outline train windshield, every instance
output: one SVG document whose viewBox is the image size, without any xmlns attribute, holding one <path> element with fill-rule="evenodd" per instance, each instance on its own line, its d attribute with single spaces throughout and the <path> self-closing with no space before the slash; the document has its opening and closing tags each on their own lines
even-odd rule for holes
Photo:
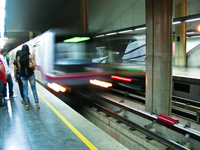
<svg viewBox="0 0 200 150">
<path fill-rule="evenodd" d="M 93 58 L 93 62 L 100 63 L 115 64 L 113 65 L 120 64 L 131 64 L 135 63 L 144 64 L 146 55 L 146 48 L 145 39 L 141 39 L 135 36 L 126 35 L 128 36 L 123 35 L 119 36 L 120 35 L 117 36 L 101 38 L 97 38 L 99 39 L 99 46 L 97 47 L 96 48 L 98 56 L 94 60 Z"/>
<path fill-rule="evenodd" d="M 87 42 L 71 43 L 66 43 L 62 42 L 64 43 L 56 43 L 55 48 L 55 64 L 58 65 L 71 65 L 82 64 L 86 64 L 91 62 L 92 52 L 91 42 Z"/>
<path fill-rule="evenodd" d="M 54 65 L 54 69 L 57 71 L 68 73 L 75 72 L 83 72 L 87 71 L 86 67 L 94 63 L 92 61 L 95 55 L 96 51 L 96 49 L 94 41 L 90 37 L 86 37 L 86 39 L 81 38 L 79 37 L 80 42 L 75 40 L 77 39 L 73 38 L 57 37 L 55 45 Z"/>
</svg>

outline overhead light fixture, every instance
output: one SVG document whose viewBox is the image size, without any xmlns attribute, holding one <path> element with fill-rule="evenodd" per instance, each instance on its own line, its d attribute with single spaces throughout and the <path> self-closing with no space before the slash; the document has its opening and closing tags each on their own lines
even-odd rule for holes
<svg viewBox="0 0 200 150">
<path fill-rule="evenodd" d="M 182 22 L 180 21 L 177 21 L 173 22 L 173 24 L 180 24 Z"/>
<path fill-rule="evenodd" d="M 95 37 L 95 38 L 104 37 L 106 35 L 98 35 L 96 36 Z"/>
<path fill-rule="evenodd" d="M 134 26 L 126 28 L 113 31 L 112 32 L 114 33 L 106 33 L 108 34 L 105 33 L 101 33 L 104 34 L 106 34 L 106 35 L 106 36 L 123 33 L 130 32 L 134 30 L 145 30 L 146 28 L 146 24 L 142 24 L 144 25 Z M 200 20 L 200 14 L 194 14 L 196 15 L 191 15 L 182 17 L 176 18 L 173 19 L 173 25 L 178 24 L 184 22 L 188 22 Z M 100 36 L 95 36 L 98 37 L 102 37 Z M 200 28 L 199 31 L 200 33 Z M 103 36 L 105 35 L 101 35 Z"/>
<path fill-rule="evenodd" d="M 119 33 L 123 33 L 132 32 L 134 30 L 126 30 L 118 32 Z"/>
<path fill-rule="evenodd" d="M 190 38 L 199 38 L 200 36 L 200 35 L 193 35 L 195 36 L 190 36 Z"/>
<path fill-rule="evenodd" d="M 195 18 L 191 19 L 185 20 L 185 22 L 190 22 L 200 20 L 200 18 Z"/>
<path fill-rule="evenodd" d="M 197 29 L 200 33 L 200 24 Z"/>
<path fill-rule="evenodd" d="M 107 36 L 114 35 L 118 33 L 116 32 L 112 32 L 114 33 L 109 33 L 105 35 Z"/>
<path fill-rule="evenodd" d="M 75 43 L 85 41 L 90 40 L 90 37 L 72 37 L 74 38 L 67 39 L 62 42 L 69 43 Z"/>
<path fill-rule="evenodd" d="M 145 30 L 146 28 L 147 27 L 143 27 L 139 28 L 134 29 L 136 30 Z"/>
<path fill-rule="evenodd" d="M 193 32 L 187 32 L 187 34 L 194 34 L 196 32 L 191 31 Z"/>
</svg>

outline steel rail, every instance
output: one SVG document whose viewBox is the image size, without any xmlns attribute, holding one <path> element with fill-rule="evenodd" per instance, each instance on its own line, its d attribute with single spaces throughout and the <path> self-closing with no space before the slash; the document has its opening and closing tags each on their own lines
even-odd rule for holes
<svg viewBox="0 0 200 150">
<path fill-rule="evenodd" d="M 170 126 L 169 124 L 162 122 L 159 120 L 158 120 L 156 115 L 152 114 L 149 113 L 136 108 L 131 107 L 125 104 L 119 102 L 107 96 L 104 96 L 100 94 L 97 95 L 102 98 L 108 102 L 112 104 L 121 108 L 122 107 L 123 107 L 125 111 L 126 110 L 130 112 L 134 113 L 147 119 L 152 121 L 156 120 L 157 123 L 164 125 L 164 126 L 180 133 L 185 134 L 183 135 L 189 134 L 191 138 L 193 138 L 200 141 L 200 132 L 193 130 L 189 128 L 187 128 L 187 129 L 180 125 L 174 124 L 174 126 Z"/>
<path fill-rule="evenodd" d="M 174 106 L 172 108 L 172 113 L 177 114 L 181 116 L 183 116 L 189 119 L 199 122 L 198 119 L 197 112 L 193 113 L 190 113 L 189 109 L 187 112 L 187 108 L 184 112 L 184 110 Z M 136 100 L 134 101 L 140 102 L 144 104 L 145 104 L 145 97 L 136 95 L 136 94 L 129 93 L 116 89 L 109 88 L 111 89 L 108 89 L 112 92 L 125 96 L 124 98 L 130 98 L 132 100 Z M 190 104 L 190 105 L 198 107 L 200 104 L 199 102 L 196 102 L 192 100 L 180 98 L 181 97 L 176 97 L 176 99 L 175 97 L 176 101 L 182 102 L 186 104 Z"/>
<path fill-rule="evenodd" d="M 172 98 L 173 100 L 187 104 L 189 104 L 193 106 L 200 107 L 200 102 L 188 99 L 179 97 L 177 96 L 172 96 Z"/>
<path fill-rule="evenodd" d="M 130 129 L 135 129 L 152 138 L 161 143 L 169 148 L 175 149 L 178 150 L 189 150 L 189 149 L 171 140 L 166 139 L 161 136 L 154 133 L 144 127 L 141 126 L 131 121 L 126 118 L 121 116 L 114 112 L 104 107 L 99 105 L 99 104 L 94 103 L 92 99 L 86 95 L 82 93 L 78 93 L 80 94 L 86 98 L 86 101 L 88 101 L 90 106 L 97 108 L 97 110 L 101 111 L 110 116 L 118 120 L 118 121 L 123 123 L 131 127 Z M 147 113 L 142 112 L 142 111 L 134 109 L 137 111 L 141 113 L 143 113 L 143 115 L 151 116 L 153 118 L 151 119 L 156 119 L 158 117 L 149 114 Z"/>
</svg>

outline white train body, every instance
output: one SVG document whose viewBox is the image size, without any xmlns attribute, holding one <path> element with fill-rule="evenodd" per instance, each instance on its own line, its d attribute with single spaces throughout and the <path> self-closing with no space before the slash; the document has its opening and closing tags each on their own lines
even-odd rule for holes
<svg viewBox="0 0 200 150">
<path fill-rule="evenodd" d="M 49 30 L 44 33 L 25 43 L 23 43 L 29 45 L 30 53 L 34 56 L 36 64 L 35 72 L 35 76 L 37 80 L 44 84 L 53 83 L 57 83 L 69 87 L 74 86 L 78 86 L 88 84 L 90 79 L 95 79 L 106 80 L 110 78 L 109 73 L 105 72 L 100 68 L 94 68 L 94 63 L 92 63 L 93 57 L 97 50 L 91 48 L 91 50 L 92 51 L 88 51 L 90 48 L 85 45 L 86 42 L 72 43 L 64 43 L 63 40 L 66 34 L 60 31 L 58 32 L 54 30 Z M 10 57 L 12 62 L 16 59 L 15 55 L 18 50 L 20 50 L 23 44 L 9 52 Z M 88 40 L 89 44 L 92 45 L 94 44 Z M 70 36 L 67 35 L 66 37 L 73 37 L 70 33 Z"/>
</svg>

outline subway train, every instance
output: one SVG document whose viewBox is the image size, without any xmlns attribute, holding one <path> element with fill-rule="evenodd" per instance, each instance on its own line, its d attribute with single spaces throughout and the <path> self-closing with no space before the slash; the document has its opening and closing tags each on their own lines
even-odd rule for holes
<svg viewBox="0 0 200 150">
<path fill-rule="evenodd" d="M 99 46 L 94 37 L 93 34 L 85 33 L 77 33 L 69 31 L 62 29 L 51 29 L 27 42 L 23 43 L 29 45 L 30 53 L 34 56 L 36 64 L 35 73 L 36 80 L 54 90 L 57 92 L 71 92 L 71 90 L 78 88 L 86 88 L 86 86 L 91 84 L 99 86 L 108 87 L 113 86 L 110 82 L 110 72 L 103 69 L 106 67 L 103 67 L 94 61 L 98 56 L 97 51 Z M 12 62 L 16 59 L 16 51 L 21 50 L 22 44 L 9 52 L 10 57 Z"/>
<path fill-rule="evenodd" d="M 98 39 L 102 45 L 98 47 L 100 52 L 97 53 L 102 54 L 98 57 L 100 58 L 95 59 L 95 62 L 102 64 L 106 66 L 111 70 L 108 70 L 111 74 L 112 83 L 113 87 L 118 88 L 125 88 L 129 90 L 145 91 L 145 70 L 146 48 L 146 37 L 141 35 L 138 36 L 129 34 L 118 34 L 116 35 L 106 36 L 102 36 L 98 37 Z"/>
<path fill-rule="evenodd" d="M 144 92 L 145 91 L 145 87 L 146 63 L 146 36 L 144 35 L 137 35 L 129 34 L 131 35 L 120 34 L 116 34 L 114 35 L 107 36 L 103 35 L 97 37 L 103 41 L 104 40 L 102 47 L 102 51 L 101 53 L 102 55 L 97 62 L 103 64 L 109 64 L 112 69 L 112 73 L 111 75 L 113 86 L 122 88 L 123 87 L 124 87 L 131 90 L 133 89 L 135 90 Z M 200 46 L 199 42 L 199 38 L 187 38 L 187 50 L 186 48 L 187 54 L 187 67 L 199 68 L 200 66 L 200 65 L 199 61 L 195 61 L 198 59 L 199 55 Z M 173 41 L 173 60 L 172 62 L 174 66 L 175 52 L 175 41 Z M 105 52 L 103 54 L 103 48 Z"/>
</svg>

